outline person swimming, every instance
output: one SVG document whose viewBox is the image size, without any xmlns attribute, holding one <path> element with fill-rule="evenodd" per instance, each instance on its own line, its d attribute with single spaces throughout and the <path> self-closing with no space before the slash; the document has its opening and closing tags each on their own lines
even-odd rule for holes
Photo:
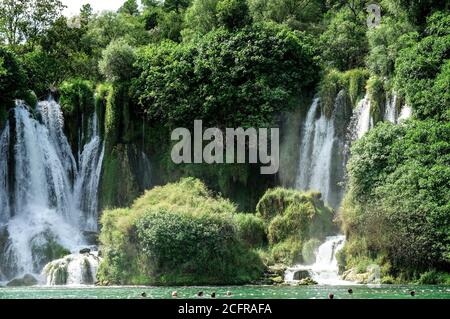
<svg viewBox="0 0 450 319">
<path fill-rule="evenodd" d="M 328 298 L 330 299 L 334 299 L 334 294 L 333 293 L 329 293 Z"/>
<path fill-rule="evenodd" d="M 216 298 L 216 293 L 214 292 L 211 293 L 211 298 Z"/>
<path fill-rule="evenodd" d="M 197 293 L 197 297 L 201 298 L 202 296 L 203 298 L 203 291 L 201 291 Z"/>
</svg>

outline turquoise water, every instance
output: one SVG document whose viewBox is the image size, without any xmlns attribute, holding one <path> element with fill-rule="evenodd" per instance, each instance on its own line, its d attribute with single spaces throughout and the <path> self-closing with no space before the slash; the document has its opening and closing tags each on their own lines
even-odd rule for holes
<svg viewBox="0 0 450 319">
<path fill-rule="evenodd" d="M 116 299 L 129 299 L 142 298 L 141 293 L 146 292 L 146 298 L 153 299 L 171 299 L 171 293 L 177 290 L 178 298 L 183 299 L 196 298 L 197 292 L 202 291 L 207 299 L 212 292 L 216 292 L 217 298 L 242 299 L 326 299 L 329 293 L 333 293 L 336 299 L 450 299 L 450 286 L 400 286 L 384 285 L 376 287 L 370 287 L 362 285 L 352 286 L 353 294 L 348 294 L 348 286 L 321 286 L 297 287 L 249 286 L 217 287 L 99 287 L 42 287 L 20 288 L 0 288 L 0 299 Z M 225 297 L 228 290 L 232 293 L 232 297 Z M 410 294 L 412 289 L 417 293 L 413 298 Z"/>
</svg>

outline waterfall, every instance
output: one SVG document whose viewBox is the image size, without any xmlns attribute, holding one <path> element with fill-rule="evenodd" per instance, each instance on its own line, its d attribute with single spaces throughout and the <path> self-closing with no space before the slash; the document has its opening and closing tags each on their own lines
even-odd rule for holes
<svg viewBox="0 0 450 319">
<path fill-rule="evenodd" d="M 341 235 L 333 236 L 327 237 L 325 242 L 321 245 L 319 247 L 316 252 L 316 259 L 314 265 L 297 265 L 286 270 L 285 275 L 285 282 L 296 282 L 295 277 L 296 279 L 298 273 L 302 273 L 307 272 L 310 277 L 320 285 L 333 285 L 348 284 L 348 282 L 341 280 L 338 273 L 338 265 L 336 255 L 343 247 L 345 243 L 345 236 Z"/>
<path fill-rule="evenodd" d="M 350 142 L 360 138 L 366 133 L 373 127 L 373 121 L 371 115 L 371 105 L 370 100 L 367 95 L 357 104 L 353 114 L 352 118 L 350 122 L 349 129 L 350 136 L 349 138 Z"/>
<path fill-rule="evenodd" d="M 344 160 L 340 157 L 343 153 L 344 141 L 338 134 L 338 126 L 346 125 L 337 119 L 338 113 L 345 112 L 345 104 L 340 97 L 344 96 L 340 93 L 336 101 L 333 112 L 331 116 L 327 116 L 323 110 L 319 107 L 320 103 L 319 99 L 315 98 L 306 116 L 302 129 L 302 135 L 299 150 L 300 153 L 295 187 L 300 190 L 313 190 L 321 192 L 323 200 L 331 206 L 336 207 L 339 205 L 342 197 L 342 190 L 338 184 L 343 180 L 344 170 Z"/>
<path fill-rule="evenodd" d="M 394 93 L 391 98 L 390 100 L 387 100 L 385 109 L 384 120 L 395 124 L 397 121 L 398 116 L 397 113 L 397 94 Z"/>
<path fill-rule="evenodd" d="M 80 171 L 75 182 L 75 196 L 78 207 L 85 215 L 85 220 L 84 230 L 97 231 L 97 220 L 98 194 L 97 194 L 101 171 L 104 154 L 104 146 L 100 138 L 98 130 L 98 118 L 95 112 L 90 122 L 91 140 L 84 146 L 83 150 L 79 156 L 79 165 Z"/>
<path fill-rule="evenodd" d="M 101 260 L 97 251 L 81 254 L 72 254 L 51 262 L 46 265 L 43 271 L 47 278 L 46 285 L 91 285 L 95 284 L 97 271 Z"/>
<path fill-rule="evenodd" d="M 401 110 L 400 114 L 398 118 L 397 123 L 400 123 L 401 121 L 409 119 L 412 115 L 412 110 L 410 106 L 405 105 Z"/>
<path fill-rule="evenodd" d="M 96 128 L 97 124 L 93 125 L 91 141 L 83 148 L 78 167 L 67 139 L 63 132 L 64 120 L 60 105 L 53 100 L 38 103 L 33 113 L 21 100 L 17 102 L 0 137 L 0 236 L 7 237 L 0 241 L 0 275 L 5 279 L 10 279 L 25 273 L 39 273 L 49 260 L 48 252 L 64 249 L 75 251 L 86 244 L 82 234 L 83 230 L 96 230 L 96 221 L 97 191 L 103 155 L 103 146 Z"/>
</svg>

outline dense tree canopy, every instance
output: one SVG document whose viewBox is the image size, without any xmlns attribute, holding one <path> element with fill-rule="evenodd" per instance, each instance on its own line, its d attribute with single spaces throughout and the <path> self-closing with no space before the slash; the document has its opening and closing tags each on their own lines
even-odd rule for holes
<svg viewBox="0 0 450 319">
<path fill-rule="evenodd" d="M 313 58 L 313 50 L 307 37 L 273 25 L 257 25 L 234 33 L 224 30 L 219 30 L 210 34 L 195 44 L 177 45 L 169 42 L 156 46 L 151 46 L 142 51 L 137 64 L 140 75 L 134 86 L 140 103 L 145 109 L 150 118 L 170 124 L 192 124 L 193 120 L 200 118 L 204 121 L 221 127 L 225 125 L 251 127 L 268 127 L 272 122 L 272 115 L 278 110 L 285 109 L 305 89 L 311 88 L 316 79 L 317 71 Z"/>
</svg>

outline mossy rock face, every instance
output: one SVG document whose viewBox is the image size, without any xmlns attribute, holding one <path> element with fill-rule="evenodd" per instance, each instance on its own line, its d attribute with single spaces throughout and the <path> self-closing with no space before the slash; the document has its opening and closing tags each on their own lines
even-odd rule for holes
<svg viewBox="0 0 450 319">
<path fill-rule="evenodd" d="M 257 213 L 264 221 L 266 225 L 271 259 L 272 263 L 282 263 L 288 265 L 305 261 L 302 255 L 304 244 L 314 237 L 319 241 L 325 239 L 326 236 L 337 233 L 338 229 L 333 221 L 334 217 L 334 213 L 332 209 L 326 207 L 321 199 L 321 194 L 312 192 L 308 193 L 304 193 L 296 190 L 280 188 L 276 188 L 267 191 L 257 205 Z"/>
<path fill-rule="evenodd" d="M 311 278 L 309 277 L 307 278 L 301 279 L 297 284 L 297 285 L 301 286 L 305 286 L 316 285 L 319 284 Z"/>
<path fill-rule="evenodd" d="M 101 186 L 100 199 L 102 207 L 117 207 L 129 205 L 133 200 L 137 198 L 140 192 L 137 179 L 130 154 L 137 151 L 135 146 L 131 145 L 125 145 L 121 144 L 114 147 L 111 153 L 105 155 L 103 165 L 103 170 L 101 180 Z"/>
<path fill-rule="evenodd" d="M 299 270 L 295 272 L 293 276 L 293 279 L 296 280 L 310 279 L 311 274 L 310 273 L 308 270 Z"/>
<path fill-rule="evenodd" d="M 36 273 L 41 271 L 44 266 L 48 263 L 53 260 L 58 259 L 66 255 L 70 254 L 70 251 L 65 248 L 58 243 L 56 238 L 50 231 L 46 231 L 34 237 L 31 241 L 31 249 L 33 261 L 33 268 Z"/>
<path fill-rule="evenodd" d="M 7 250 L 10 243 L 9 234 L 6 226 L 2 226 L 4 227 L 0 227 L 0 279 L 6 280 L 12 278 L 17 275 L 17 268 L 15 264 L 10 261 Z"/>
<path fill-rule="evenodd" d="M 33 276 L 29 274 L 27 274 L 23 276 L 25 277 L 13 279 L 9 283 L 8 281 L 7 287 L 18 287 L 33 286 L 38 284 L 38 280 Z"/>
</svg>

